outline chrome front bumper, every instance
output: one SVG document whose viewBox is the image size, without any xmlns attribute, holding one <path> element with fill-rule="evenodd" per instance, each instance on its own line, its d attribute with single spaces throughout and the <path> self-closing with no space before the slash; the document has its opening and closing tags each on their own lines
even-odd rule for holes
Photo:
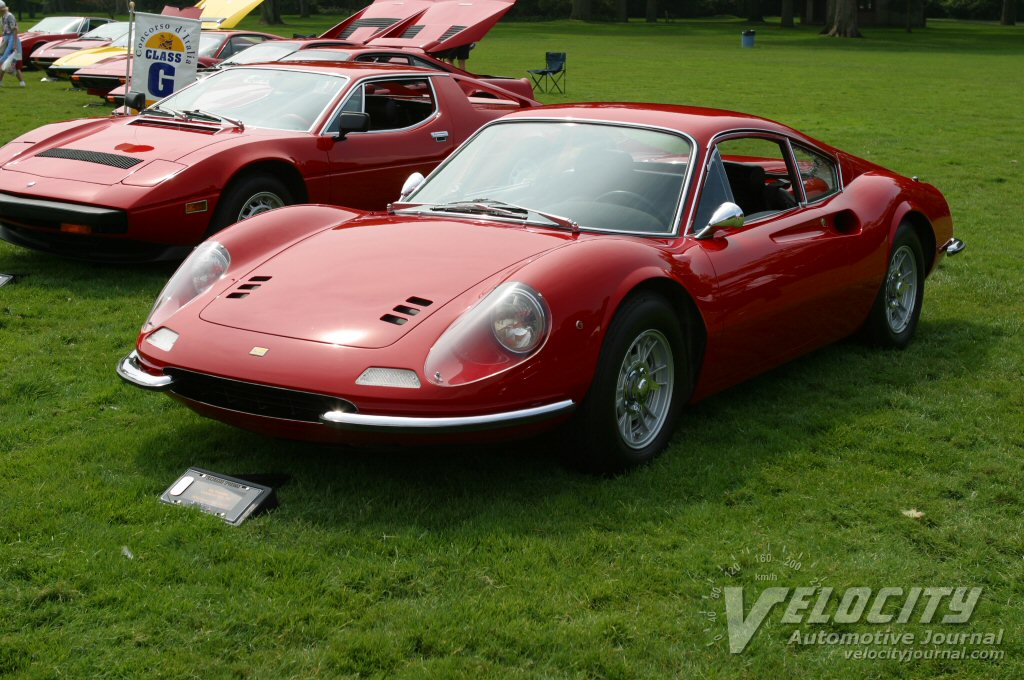
<svg viewBox="0 0 1024 680">
<path fill-rule="evenodd" d="M 425 417 L 391 416 L 374 415 L 337 411 L 326 412 L 321 417 L 321 422 L 331 427 L 353 431 L 388 433 L 415 433 L 428 434 L 477 431 L 519 426 L 551 419 L 571 412 L 575 407 L 573 400 L 564 400 L 547 405 L 520 410 L 473 416 Z"/>
<path fill-rule="evenodd" d="M 962 252 L 966 248 L 966 244 L 960 239 L 956 238 L 952 238 L 945 243 L 941 249 L 948 256 L 954 256 Z"/>
<path fill-rule="evenodd" d="M 142 369 L 136 351 L 133 351 L 117 364 L 117 374 L 125 381 L 140 388 L 157 391 L 163 391 L 168 389 L 174 381 L 170 375 L 153 375 L 146 372 Z"/>
</svg>

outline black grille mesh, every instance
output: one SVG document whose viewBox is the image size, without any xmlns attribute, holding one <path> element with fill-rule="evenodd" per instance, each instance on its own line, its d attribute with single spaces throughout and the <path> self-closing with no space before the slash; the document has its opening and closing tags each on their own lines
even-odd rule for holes
<svg viewBox="0 0 1024 680">
<path fill-rule="evenodd" d="M 37 154 L 37 157 L 58 158 L 88 162 L 105 165 L 122 169 L 129 169 L 143 162 L 143 159 L 95 151 L 63 148 L 54 148 Z"/>
<path fill-rule="evenodd" d="M 334 410 L 353 412 L 357 410 L 352 403 L 335 397 L 233 380 L 176 368 L 169 368 L 165 371 L 175 379 L 170 390 L 179 396 L 213 406 L 261 416 L 308 422 L 318 422 L 321 414 Z"/>
<path fill-rule="evenodd" d="M 397 18 L 364 18 L 356 21 L 345 28 L 341 33 L 340 38 L 345 39 L 351 36 L 357 29 L 365 27 L 384 28 L 398 22 Z"/>
</svg>

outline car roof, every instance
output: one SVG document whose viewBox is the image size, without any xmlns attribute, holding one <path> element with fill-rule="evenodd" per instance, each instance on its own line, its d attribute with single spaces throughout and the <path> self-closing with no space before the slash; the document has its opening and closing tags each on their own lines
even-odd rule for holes
<svg viewBox="0 0 1024 680">
<path fill-rule="evenodd" d="M 728 110 L 667 104 L 625 103 L 584 103 L 580 104 L 544 106 L 510 114 L 502 119 L 557 119 L 611 122 L 663 128 L 683 132 L 691 136 L 702 146 L 721 133 L 736 130 L 756 130 L 788 135 L 825 148 L 830 148 L 787 126 L 771 120 L 748 114 Z"/>
</svg>

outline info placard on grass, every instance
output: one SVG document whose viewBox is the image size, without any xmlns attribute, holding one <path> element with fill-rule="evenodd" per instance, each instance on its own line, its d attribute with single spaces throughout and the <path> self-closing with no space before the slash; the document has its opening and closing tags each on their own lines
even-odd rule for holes
<svg viewBox="0 0 1024 680">
<path fill-rule="evenodd" d="M 160 500 L 165 503 L 197 508 L 202 511 L 219 517 L 229 524 L 237 526 L 259 510 L 271 507 L 270 502 L 274 495 L 273 488 L 198 468 L 189 468 L 161 495 Z"/>
</svg>

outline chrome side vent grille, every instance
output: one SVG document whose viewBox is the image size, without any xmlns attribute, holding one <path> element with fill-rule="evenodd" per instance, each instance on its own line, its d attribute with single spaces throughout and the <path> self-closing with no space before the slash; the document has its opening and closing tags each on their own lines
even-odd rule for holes
<svg viewBox="0 0 1024 680">
<path fill-rule="evenodd" d="M 144 159 L 133 157 L 94 151 L 64 148 L 54 148 L 39 153 L 36 157 L 49 158 L 56 158 L 94 163 L 127 170 L 143 162 Z"/>
<path fill-rule="evenodd" d="M 247 297 L 253 292 L 260 288 L 261 285 L 271 280 L 272 276 L 252 276 L 247 281 L 237 286 L 234 290 L 225 297 L 228 299 L 243 299 Z"/>
<path fill-rule="evenodd" d="M 409 317 L 413 317 L 417 315 L 425 308 L 433 304 L 433 301 L 421 297 L 413 296 L 406 299 L 404 304 L 396 305 L 392 310 L 393 313 L 387 313 L 380 317 L 380 320 L 399 326 L 403 325 L 409 321 Z"/>
</svg>

